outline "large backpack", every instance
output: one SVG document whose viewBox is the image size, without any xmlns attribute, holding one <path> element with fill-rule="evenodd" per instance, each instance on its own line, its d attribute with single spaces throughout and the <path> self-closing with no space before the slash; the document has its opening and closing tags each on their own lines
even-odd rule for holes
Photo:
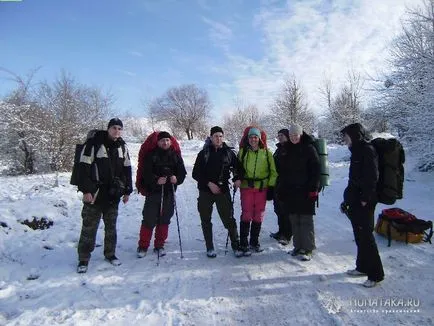
<svg viewBox="0 0 434 326">
<path fill-rule="evenodd" d="M 388 209 L 383 209 L 381 213 L 379 214 L 375 228 L 376 232 L 388 238 L 388 245 L 390 248 L 391 240 L 404 241 L 407 243 L 418 243 L 423 241 L 431 243 L 431 239 L 433 235 L 433 225 L 432 221 L 426 221 L 418 218 L 405 210 L 398 208 L 392 208 Z"/>
<path fill-rule="evenodd" d="M 73 185 L 78 186 L 80 178 L 79 171 L 79 165 L 81 157 L 83 151 L 86 145 L 90 143 L 93 145 L 94 153 L 96 153 L 97 145 L 94 140 L 97 133 L 101 131 L 97 129 L 91 129 L 87 134 L 85 143 L 80 144 L 76 144 L 74 156 L 74 161 L 70 180 L 70 184 Z M 92 176 L 95 180 L 95 181 L 99 182 L 99 175 L 97 167 L 94 160 L 91 166 L 92 168 Z M 92 147 L 88 147 L 88 152 L 83 153 L 87 156 L 90 156 L 91 154 Z M 125 155 L 125 145 L 126 144 L 122 143 L 121 147 L 124 155 Z"/>
<path fill-rule="evenodd" d="M 398 140 L 393 138 L 389 139 L 377 138 L 371 141 L 371 143 L 377 152 L 378 156 L 379 179 L 377 185 L 378 202 L 389 205 L 394 204 L 397 199 L 403 199 L 404 169 L 405 155 L 402 144 Z"/>
<path fill-rule="evenodd" d="M 98 131 L 97 129 L 93 129 L 88 132 L 85 143 L 80 144 L 76 144 L 74 156 L 74 161 L 70 180 L 70 184 L 73 185 L 78 186 L 80 178 L 79 173 L 79 165 L 82 152 L 87 143 L 92 141 L 95 135 Z M 98 180 L 98 174 L 96 171 L 96 177 Z M 85 154 L 90 155 L 90 152 Z"/>
<path fill-rule="evenodd" d="M 149 191 L 146 188 L 143 182 L 143 164 L 145 159 L 158 145 L 158 137 L 159 131 L 155 131 L 149 135 L 141 146 L 139 151 L 138 160 L 138 164 L 136 176 L 136 187 L 140 193 L 144 196 L 149 195 Z M 181 151 L 180 146 L 178 142 L 174 136 L 170 136 L 171 142 L 171 147 L 177 154 L 181 156 Z"/>
</svg>

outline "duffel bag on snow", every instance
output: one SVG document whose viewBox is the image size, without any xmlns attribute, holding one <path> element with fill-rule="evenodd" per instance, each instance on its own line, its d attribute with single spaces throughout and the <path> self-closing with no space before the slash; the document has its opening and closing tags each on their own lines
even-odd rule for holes
<svg viewBox="0 0 434 326">
<path fill-rule="evenodd" d="M 403 241 L 407 243 L 418 243 L 423 241 L 431 243 L 431 239 L 433 235 L 433 225 L 432 221 L 426 221 L 418 218 L 412 214 L 399 208 L 391 208 L 389 209 L 383 209 L 378 218 L 375 228 L 376 232 L 387 237 L 388 239 L 388 246 L 392 245 L 390 240 Z"/>
</svg>

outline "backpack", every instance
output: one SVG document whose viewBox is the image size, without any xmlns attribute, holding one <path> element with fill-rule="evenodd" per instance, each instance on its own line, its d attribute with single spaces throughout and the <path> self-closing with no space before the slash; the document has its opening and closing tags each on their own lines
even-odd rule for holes
<svg viewBox="0 0 434 326">
<path fill-rule="evenodd" d="M 433 235 L 433 225 L 432 221 L 427 221 L 420 219 L 406 211 L 399 208 L 391 208 L 389 209 L 383 209 L 381 213 L 379 214 L 375 228 L 376 232 L 388 238 L 388 246 L 391 247 L 391 240 L 393 239 L 397 241 L 405 241 L 406 244 L 411 243 L 427 242 L 431 243 L 431 239 Z M 428 233 L 424 231 L 429 230 Z"/>
<path fill-rule="evenodd" d="M 149 191 L 146 188 L 143 182 L 143 164 L 144 160 L 158 145 L 158 137 L 159 131 L 155 131 L 149 135 L 141 146 L 139 151 L 138 160 L 138 164 L 136 176 L 136 187 L 140 193 L 144 196 L 149 195 Z M 170 136 L 171 142 L 171 147 L 177 154 L 181 156 L 181 151 L 180 146 L 178 142 L 174 136 Z"/>
<path fill-rule="evenodd" d="M 74 155 L 74 161 L 70 181 L 70 185 L 78 186 L 80 178 L 79 171 L 79 165 L 81 157 L 83 150 L 88 143 L 93 143 L 94 152 L 96 153 L 96 145 L 94 142 L 95 135 L 101 130 L 95 129 L 91 129 L 87 134 L 85 143 L 80 144 L 76 144 Z M 99 181 L 99 175 L 97 167 L 94 160 L 91 165 L 92 170 L 93 168 L 92 175 L 98 183 Z M 88 152 L 83 153 L 90 157 L 91 151 L 90 153 L 92 147 L 89 147 Z M 121 146 L 123 154 L 125 155 L 125 144 L 122 144 Z"/>
<path fill-rule="evenodd" d="M 86 140 L 84 143 L 75 145 L 74 159 L 71 176 L 70 180 L 70 184 L 76 186 L 78 186 L 80 178 L 79 175 L 79 165 L 82 152 L 84 148 L 88 142 L 93 140 L 95 135 L 98 131 L 97 129 L 92 129 L 87 133 Z M 99 177 L 97 172 L 97 170 L 95 175 L 98 182 L 99 178 Z M 91 154 L 89 153 L 85 153 L 89 155 Z"/>
<path fill-rule="evenodd" d="M 379 202 L 387 205 L 391 205 L 395 203 L 397 199 L 403 199 L 404 168 L 405 156 L 404 150 L 402 145 L 398 140 L 393 138 L 389 139 L 377 138 L 370 142 L 374 147 L 378 155 L 378 159 L 379 177 L 377 185 L 377 193 Z"/>
<path fill-rule="evenodd" d="M 329 174 L 328 156 L 327 147 L 327 143 L 326 139 L 320 138 L 314 138 L 314 144 L 313 142 L 314 147 L 316 150 L 319 157 L 320 165 L 320 179 L 319 192 L 323 191 L 325 187 L 330 185 Z"/>
</svg>

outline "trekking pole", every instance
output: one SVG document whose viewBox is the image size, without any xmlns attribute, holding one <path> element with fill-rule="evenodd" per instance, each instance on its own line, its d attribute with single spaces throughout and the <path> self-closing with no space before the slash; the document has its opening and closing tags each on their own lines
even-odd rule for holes
<svg viewBox="0 0 434 326">
<path fill-rule="evenodd" d="M 232 219 L 234 219 L 234 204 L 235 196 L 237 189 L 234 187 L 232 199 L 231 205 L 232 203 Z M 228 245 L 229 237 L 230 233 L 228 229 L 227 240 L 226 238 L 225 254 L 226 256 L 228 249 Z"/>
<path fill-rule="evenodd" d="M 179 242 L 181 257 L 181 259 L 185 257 L 183 257 L 182 245 L 180 232 L 180 228 L 178 212 L 177 208 L 176 197 L 175 190 L 175 186 L 173 183 L 172 186 L 173 192 L 174 208 L 176 216 L 177 225 L 178 233 Z"/>
<path fill-rule="evenodd" d="M 157 228 L 161 222 L 161 220 L 163 213 L 164 194 L 164 184 L 162 184 L 161 187 L 161 191 L 160 208 L 160 212 L 157 224 Z M 159 266 L 160 256 L 160 251 L 158 247 L 157 249 L 157 266 Z"/>
</svg>

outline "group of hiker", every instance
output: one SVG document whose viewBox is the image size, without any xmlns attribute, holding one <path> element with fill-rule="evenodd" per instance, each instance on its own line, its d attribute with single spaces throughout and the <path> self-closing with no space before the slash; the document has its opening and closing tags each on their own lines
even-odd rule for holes
<svg viewBox="0 0 434 326">
<path fill-rule="evenodd" d="M 251 125 L 245 129 L 237 153 L 224 142 L 224 130 L 218 126 L 212 127 L 203 148 L 197 155 L 191 176 L 196 180 L 199 193 L 197 206 L 206 247 L 206 254 L 210 259 L 217 256 L 213 240 L 212 210 L 215 203 L 219 217 L 228 233 L 232 250 L 236 257 L 250 256 L 263 250 L 259 240 L 267 200 L 272 200 L 280 229 L 270 235 L 285 246 L 292 240 L 293 248 L 289 253 L 303 261 L 310 261 L 315 248 L 314 215 L 320 187 L 320 159 L 312 136 L 306 133 L 300 125 L 292 124 L 289 128 L 279 130 L 277 136 L 279 142 L 274 154 L 268 149 L 265 132 Z M 78 190 L 83 192 L 82 228 L 78 248 L 78 273 L 86 272 L 95 243 L 98 226 L 102 216 L 105 229 L 104 256 L 113 266 L 121 264 L 115 254 L 116 244 L 116 221 L 120 199 L 126 204 L 133 190 L 131 164 L 128 150 L 121 136 L 123 124 L 119 118 L 109 120 L 107 130 L 97 132 L 93 138 L 88 140 L 81 151 L 78 167 Z M 168 235 L 169 224 L 176 208 L 176 188 L 184 182 L 187 174 L 177 140 L 165 130 L 150 135 L 142 145 L 139 152 L 135 187 L 145 197 L 137 251 L 138 258 L 146 257 L 154 233 L 153 251 L 160 257 L 166 255 L 164 245 Z M 344 140 L 352 153 L 348 183 L 341 206 L 351 221 L 358 250 L 355 270 L 348 270 L 348 275 L 369 277 L 364 286 L 373 287 L 384 278 L 380 256 L 372 233 L 375 207 L 375 185 L 378 178 L 378 159 L 370 144 L 366 141 L 363 127 L 357 123 L 342 129 Z M 235 193 L 239 190 L 241 205 L 241 214 L 238 228 L 233 209 Z"/>
</svg>

